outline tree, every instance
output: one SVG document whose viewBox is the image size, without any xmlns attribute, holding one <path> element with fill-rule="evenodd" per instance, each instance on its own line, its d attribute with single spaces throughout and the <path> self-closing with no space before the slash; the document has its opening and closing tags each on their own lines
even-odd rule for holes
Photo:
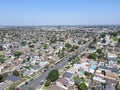
<svg viewBox="0 0 120 90">
<path fill-rule="evenodd" d="M 120 90 L 120 84 L 119 83 L 116 87 L 116 90 Z"/>
<path fill-rule="evenodd" d="M 120 45 L 120 39 L 119 37 L 118 42 Z"/>
<path fill-rule="evenodd" d="M 74 51 L 74 50 L 79 48 L 79 46 L 73 45 L 71 49 L 70 50 L 71 52 Z"/>
<path fill-rule="evenodd" d="M 106 43 L 106 39 L 104 39 L 103 38 L 102 43 Z"/>
<path fill-rule="evenodd" d="M 76 45 L 73 45 L 72 48 L 74 49 L 78 49 L 80 47 Z"/>
<path fill-rule="evenodd" d="M 95 53 L 90 53 L 88 57 L 89 58 L 96 60 L 97 58 L 97 54 Z"/>
<path fill-rule="evenodd" d="M 45 84 L 46 88 L 48 86 L 50 86 L 51 81 L 48 79 L 49 80 L 46 80 Z"/>
<path fill-rule="evenodd" d="M 68 43 L 67 44 L 66 42 L 65 47 L 70 48 L 72 47 L 72 45 Z"/>
<path fill-rule="evenodd" d="M 0 73 L 0 83 L 3 79 L 3 77 Z"/>
<path fill-rule="evenodd" d="M 25 46 L 26 42 L 24 41 L 22 41 L 21 44 L 23 46 Z"/>
<path fill-rule="evenodd" d="M 0 46 L 0 51 L 2 51 L 3 50 L 3 46 L 1 44 Z"/>
<path fill-rule="evenodd" d="M 86 71 L 85 70 L 84 74 L 89 77 L 89 76 L 93 75 L 92 74 Z"/>
<path fill-rule="evenodd" d="M 20 57 L 18 56 L 22 55 L 22 52 L 18 51 L 16 51 L 15 53 L 14 51 L 14 56 L 16 57 Z"/>
<path fill-rule="evenodd" d="M 4 59 L 0 57 L 0 63 L 4 63 L 5 59 Z"/>
<path fill-rule="evenodd" d="M 80 83 L 82 84 L 78 85 L 78 90 L 88 90 L 88 88 L 85 83 Z"/>
<path fill-rule="evenodd" d="M 117 64 L 120 64 L 120 60 L 117 60 Z"/>
<path fill-rule="evenodd" d="M 8 75 L 7 73 L 4 73 L 2 74 L 3 80 L 7 80 L 6 79 Z"/>
<path fill-rule="evenodd" d="M 55 43 L 57 39 L 55 38 L 57 37 L 52 37 L 50 40 L 50 44 Z"/>
<path fill-rule="evenodd" d="M 95 38 L 94 37 L 93 43 L 96 43 L 97 39 Z"/>
<path fill-rule="evenodd" d="M 19 76 L 19 73 L 16 69 L 15 72 L 14 70 L 12 74 L 16 76 Z"/>
<path fill-rule="evenodd" d="M 28 46 L 31 48 L 34 48 L 34 45 L 32 44 Z"/>
<path fill-rule="evenodd" d="M 48 48 L 48 44 L 43 44 L 43 48 L 46 49 Z"/>
<path fill-rule="evenodd" d="M 114 37 L 117 36 L 118 33 L 116 32 L 110 32 L 109 34 Z"/>
<path fill-rule="evenodd" d="M 59 74 L 58 70 L 53 70 L 48 74 L 48 78 L 52 81 L 50 82 L 54 82 L 59 78 Z"/>
<path fill-rule="evenodd" d="M 107 35 L 104 33 L 102 33 L 101 36 L 103 38 Z"/>
<path fill-rule="evenodd" d="M 97 49 L 97 52 L 98 54 L 102 54 L 102 50 L 101 49 Z"/>
<path fill-rule="evenodd" d="M 105 77 L 106 73 L 104 70 L 103 70 L 102 69 L 101 74 L 103 74 Z"/>
<path fill-rule="evenodd" d="M 63 51 L 59 51 L 58 53 L 58 57 L 61 58 L 62 58 L 66 55 L 65 54 Z"/>
<path fill-rule="evenodd" d="M 78 41 L 78 44 L 81 44 L 81 41 Z"/>
</svg>

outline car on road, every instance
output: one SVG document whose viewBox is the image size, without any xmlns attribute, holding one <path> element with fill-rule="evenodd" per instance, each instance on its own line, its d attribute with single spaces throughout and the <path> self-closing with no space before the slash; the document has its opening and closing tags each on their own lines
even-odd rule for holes
<svg viewBox="0 0 120 90">
<path fill-rule="evenodd" d="M 44 69 L 44 72 L 48 71 L 50 69 Z"/>
<path fill-rule="evenodd" d="M 42 79 L 40 82 L 40 84 L 41 86 L 44 82 Z"/>
<path fill-rule="evenodd" d="M 26 82 L 25 85 L 26 85 L 30 82 Z"/>
</svg>

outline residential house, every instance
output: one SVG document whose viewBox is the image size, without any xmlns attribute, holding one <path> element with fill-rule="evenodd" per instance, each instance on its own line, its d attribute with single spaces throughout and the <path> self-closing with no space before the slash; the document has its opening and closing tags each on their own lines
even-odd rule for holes
<svg viewBox="0 0 120 90">
<path fill-rule="evenodd" d="M 66 71 L 69 72 L 73 74 L 76 74 L 78 71 L 79 70 L 73 67 L 70 68 Z"/>
<path fill-rule="evenodd" d="M 69 72 L 65 72 L 63 76 L 65 78 L 69 80 L 70 80 L 73 74 Z"/>
<path fill-rule="evenodd" d="M 39 66 L 34 66 L 32 69 L 34 72 L 38 71 L 42 68 Z"/>
<path fill-rule="evenodd" d="M 115 54 L 108 53 L 107 58 L 109 63 L 113 64 L 117 64 L 117 55 Z"/>
<path fill-rule="evenodd" d="M 0 90 L 5 90 L 13 83 L 10 81 L 5 80 L 7 81 L 0 83 Z"/>
<path fill-rule="evenodd" d="M 62 89 L 64 90 L 68 90 L 69 84 L 68 80 L 62 77 L 61 77 L 56 81 L 56 85 Z"/>
<path fill-rule="evenodd" d="M 49 90 L 60 90 L 60 86 L 59 88 L 56 84 L 52 84 L 51 83 L 50 88 Z"/>
<path fill-rule="evenodd" d="M 13 83 L 18 81 L 22 79 L 21 78 L 20 76 L 8 75 L 6 80 L 12 81 Z"/>
<path fill-rule="evenodd" d="M 95 82 L 106 83 L 106 82 L 107 81 L 102 78 L 97 76 L 94 76 L 93 79 Z"/>
<path fill-rule="evenodd" d="M 24 72 L 23 75 L 23 76 L 27 76 L 32 74 L 34 72 L 32 70 L 28 70 Z"/>
<path fill-rule="evenodd" d="M 43 67 L 49 64 L 49 62 L 47 61 L 43 62 L 42 60 L 39 64 L 39 66 Z"/>
</svg>

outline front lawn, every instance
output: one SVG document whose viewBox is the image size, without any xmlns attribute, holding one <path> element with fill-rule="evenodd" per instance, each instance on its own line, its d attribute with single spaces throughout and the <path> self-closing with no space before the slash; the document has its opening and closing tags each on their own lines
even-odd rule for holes
<svg viewBox="0 0 120 90">
<path fill-rule="evenodd" d="M 118 41 L 118 38 L 116 37 L 111 38 L 114 40 L 112 41 Z"/>
</svg>

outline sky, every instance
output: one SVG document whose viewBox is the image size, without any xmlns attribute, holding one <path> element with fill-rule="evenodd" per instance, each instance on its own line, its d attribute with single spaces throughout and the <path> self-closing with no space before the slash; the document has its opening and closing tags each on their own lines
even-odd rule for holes
<svg viewBox="0 0 120 90">
<path fill-rule="evenodd" d="M 112 25 L 112 24 L 116 25 L 120 24 L 120 0 L 0 0 L 0 25 L 23 25 L 21 26 L 28 25 Z"/>
</svg>

